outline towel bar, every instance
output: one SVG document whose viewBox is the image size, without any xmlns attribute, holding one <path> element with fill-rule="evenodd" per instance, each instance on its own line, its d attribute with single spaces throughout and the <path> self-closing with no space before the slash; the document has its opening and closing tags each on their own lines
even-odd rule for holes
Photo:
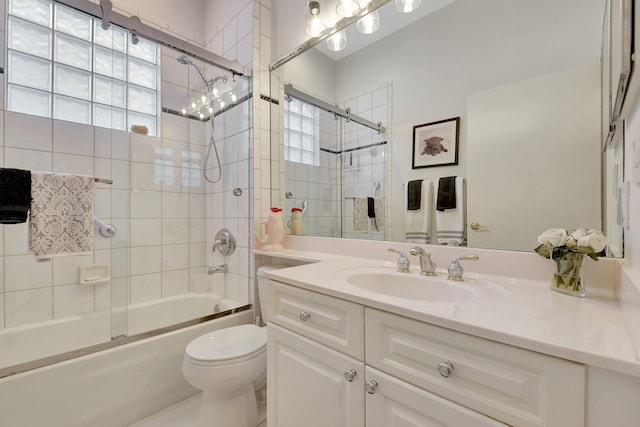
<svg viewBox="0 0 640 427">
<path fill-rule="evenodd" d="M 98 178 L 94 178 L 94 182 L 99 183 L 109 184 L 109 185 L 113 184 L 113 180 L 112 179 Z"/>
</svg>

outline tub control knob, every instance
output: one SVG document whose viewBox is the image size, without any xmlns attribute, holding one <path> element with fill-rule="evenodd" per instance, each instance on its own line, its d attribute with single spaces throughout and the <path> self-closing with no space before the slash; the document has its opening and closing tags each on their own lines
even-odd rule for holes
<svg viewBox="0 0 640 427">
<path fill-rule="evenodd" d="M 344 374 L 345 378 L 348 382 L 353 382 L 355 379 L 357 375 L 357 371 L 354 369 L 347 369 Z"/>
<path fill-rule="evenodd" d="M 303 311 L 301 313 L 300 311 L 299 317 L 302 322 L 306 322 L 311 316 L 311 314 L 309 312 Z"/>
<path fill-rule="evenodd" d="M 370 380 L 369 382 L 368 380 L 365 386 L 365 389 L 368 394 L 373 394 L 376 392 L 379 385 L 378 385 L 377 381 L 373 380 Z"/>
<path fill-rule="evenodd" d="M 453 376 L 454 368 L 452 362 L 448 361 L 444 362 L 440 362 L 438 365 L 438 370 L 441 376 L 445 378 L 450 378 Z"/>
</svg>

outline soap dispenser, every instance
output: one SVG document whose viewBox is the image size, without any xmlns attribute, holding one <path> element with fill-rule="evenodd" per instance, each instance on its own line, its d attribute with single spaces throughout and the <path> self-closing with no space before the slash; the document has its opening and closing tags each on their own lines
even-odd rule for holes
<svg viewBox="0 0 640 427">
<path fill-rule="evenodd" d="M 266 251 L 277 252 L 283 250 L 284 233 L 284 224 L 283 220 L 282 209 L 277 207 L 271 207 L 271 213 L 266 221 L 261 222 L 261 232 L 263 224 L 265 237 L 261 237 L 261 233 L 255 233 L 256 248 Z"/>
</svg>

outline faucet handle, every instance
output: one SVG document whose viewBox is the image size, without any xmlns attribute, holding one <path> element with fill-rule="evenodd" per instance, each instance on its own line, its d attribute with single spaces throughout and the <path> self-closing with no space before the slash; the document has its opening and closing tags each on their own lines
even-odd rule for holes
<svg viewBox="0 0 640 427">
<path fill-rule="evenodd" d="M 448 279 L 456 281 L 463 281 L 463 275 L 464 271 L 463 267 L 458 263 L 462 260 L 471 261 L 475 261 L 479 259 L 479 255 L 469 255 L 465 256 L 456 256 L 448 267 Z"/>
<path fill-rule="evenodd" d="M 405 253 L 404 252 L 394 248 L 388 248 L 388 251 L 394 253 L 398 253 L 399 257 L 397 261 L 397 271 L 406 273 L 410 272 L 410 262 Z"/>
</svg>

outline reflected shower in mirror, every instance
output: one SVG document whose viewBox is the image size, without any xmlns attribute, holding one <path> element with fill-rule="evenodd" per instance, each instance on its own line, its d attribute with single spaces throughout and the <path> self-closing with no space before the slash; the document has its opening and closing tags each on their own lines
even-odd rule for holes
<svg viewBox="0 0 640 427">
<path fill-rule="evenodd" d="M 381 121 L 387 129 L 383 136 L 356 124 L 325 120 L 335 129 L 320 127 L 320 134 L 334 132 L 336 159 L 327 154 L 327 164 L 334 164 L 336 172 L 326 184 L 289 158 L 280 165 L 285 177 L 272 197 L 288 208 L 304 198 L 321 201 L 317 221 L 309 211 L 304 233 L 316 236 L 316 228 L 339 208 L 340 227 L 328 233 L 325 227 L 317 235 L 406 241 L 407 183 L 415 179 L 437 184 L 441 177 L 464 176 L 466 183 L 464 230 L 470 247 L 531 251 L 539 234 L 547 228 L 602 227 L 600 127 L 600 53 L 606 0 L 518 2 L 503 0 L 459 0 L 452 2 L 421 2 L 429 14 L 354 52 L 342 51 L 339 57 L 332 57 L 323 42 L 272 70 L 272 94 L 283 100 L 287 84 L 339 107 L 360 113 L 373 122 Z M 459 116 L 458 164 L 412 168 L 414 127 L 445 120 Z M 358 228 L 359 210 L 343 197 L 380 197 L 384 205 L 384 224 L 381 230 Z M 279 138 L 271 141 L 284 154 L 287 142 L 283 102 L 271 115 L 281 117 Z M 373 132 L 373 142 L 386 141 L 385 145 L 352 152 L 344 151 L 364 145 L 358 138 Z M 397 13 L 392 2 L 378 9 L 382 25 L 391 21 L 386 14 Z M 433 217 L 428 231 L 434 244 L 438 229 Z M 325 202 L 312 191 L 330 194 L 331 203 Z M 375 196 L 372 185 L 382 183 Z M 292 193 L 295 199 L 285 199 L 286 192 Z"/>
</svg>

